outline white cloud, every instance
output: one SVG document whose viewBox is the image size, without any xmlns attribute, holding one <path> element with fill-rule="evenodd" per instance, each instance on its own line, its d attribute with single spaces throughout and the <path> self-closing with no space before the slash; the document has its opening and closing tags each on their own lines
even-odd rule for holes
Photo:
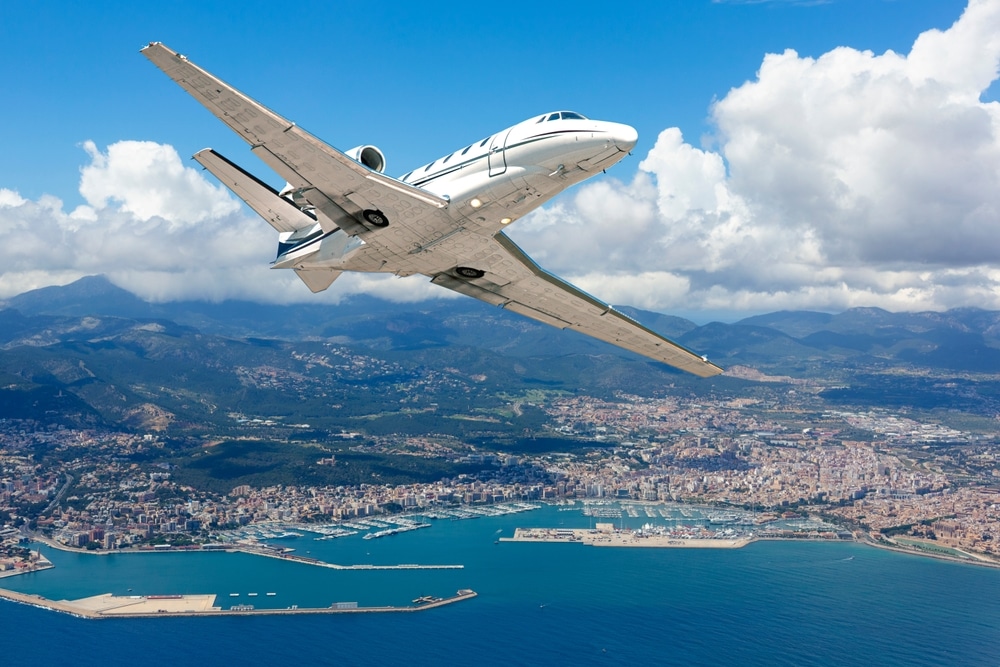
<svg viewBox="0 0 1000 667">
<path fill-rule="evenodd" d="M 81 169 L 81 191 L 87 203 L 67 213 L 61 201 L 47 195 L 33 202 L 6 188 L 0 191 L 0 299 L 52 284 L 66 284 L 86 275 L 105 273 L 114 283 L 152 301 L 202 299 L 215 301 L 232 298 L 271 302 L 337 300 L 354 291 L 385 290 L 380 281 L 333 290 L 323 295 L 313 295 L 291 271 L 269 271 L 266 266 L 276 247 L 276 236 L 270 227 L 254 215 L 247 215 L 223 187 L 211 184 L 199 170 L 184 166 L 174 148 L 150 142 L 122 141 L 101 152 L 91 141 L 83 145 L 91 162 Z"/>
<path fill-rule="evenodd" d="M 878 306 L 893 310 L 939 309 L 958 306 L 1000 307 L 1000 103 L 980 101 L 1000 70 L 1000 0 L 973 0 L 950 29 L 920 34 L 909 53 L 874 53 L 842 47 L 813 59 L 789 51 L 765 56 L 754 79 L 730 91 L 711 107 L 716 132 L 710 145 L 693 147 L 676 128 L 664 129 L 630 181 L 604 180 L 586 185 L 513 225 L 508 233 L 541 264 L 604 300 L 662 311 L 765 311 L 785 308 L 838 309 L 855 306 Z M 290 271 L 267 271 L 275 240 L 273 231 L 195 169 L 184 166 L 173 147 L 147 142 L 119 142 L 102 151 L 89 141 L 84 146 L 91 162 L 81 170 L 80 191 L 87 203 L 67 213 L 59 200 L 46 196 L 34 202 L 0 188 L 0 297 L 101 272 L 120 285 L 153 300 L 238 298 L 265 301 L 332 302 L 361 291 L 404 302 L 450 295 L 423 279 L 347 274 L 321 295 L 311 294 Z"/>
<path fill-rule="evenodd" d="M 16 192 L 5 188 L 0 188 L 0 207 L 8 207 L 8 208 L 20 206 L 27 202 Z"/>
<path fill-rule="evenodd" d="M 195 169 L 184 167 L 175 149 L 171 146 L 139 141 L 120 141 L 108 147 L 107 153 L 101 153 L 91 140 L 82 145 L 91 158 L 91 164 L 81 170 L 80 192 L 92 210 L 101 211 L 115 204 L 118 211 L 131 214 L 136 220 L 145 221 L 159 217 L 173 227 L 195 225 L 210 220 L 218 220 L 239 210 L 239 203 L 229 196 L 223 187 L 210 184 Z"/>
<path fill-rule="evenodd" d="M 766 56 L 754 80 L 734 89 L 712 106 L 716 150 L 700 149 L 685 143 L 676 127 L 662 132 L 631 183 L 603 182 L 581 188 L 574 199 L 530 216 L 512 232 L 528 252 L 544 254 L 546 268 L 568 276 L 609 300 L 666 310 L 759 311 L 787 308 L 839 309 L 862 305 L 898 310 L 937 309 L 965 305 L 1000 308 L 1000 103 L 979 101 L 1000 69 L 1000 0 L 972 0 L 960 19 L 948 31 L 931 30 L 919 36 L 909 54 L 863 52 L 842 46 L 813 60 L 790 51 Z"/>
<path fill-rule="evenodd" d="M 189 299 L 216 301 L 236 299 L 281 303 L 293 302 L 334 303 L 351 294 L 368 293 L 393 301 L 408 302 L 452 296 L 420 276 L 403 280 L 390 275 L 344 274 L 328 292 L 313 295 L 291 270 L 269 271 L 266 263 L 273 257 L 278 236 L 263 220 L 248 212 L 222 187 L 208 182 L 200 170 L 184 166 L 173 147 L 149 142 L 124 141 L 113 144 L 102 153 L 91 141 L 83 144 L 91 162 L 81 169 L 81 191 L 87 203 L 67 213 L 61 200 L 47 195 L 31 202 L 10 189 L 0 190 L 0 299 L 49 285 L 66 284 L 87 275 L 106 274 L 114 283 L 146 299 L 156 302 Z"/>
</svg>

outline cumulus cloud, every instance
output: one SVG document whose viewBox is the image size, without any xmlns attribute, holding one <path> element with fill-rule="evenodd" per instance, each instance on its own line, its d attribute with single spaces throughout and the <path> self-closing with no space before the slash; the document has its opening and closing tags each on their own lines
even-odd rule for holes
<svg viewBox="0 0 1000 667">
<path fill-rule="evenodd" d="M 689 144 L 676 127 L 663 130 L 629 181 L 603 180 L 582 187 L 511 226 L 510 235 L 543 266 L 607 301 L 663 311 L 759 312 L 786 308 L 834 310 L 863 305 L 905 310 L 974 306 L 1000 308 L 1000 104 L 981 100 L 1000 70 L 1000 0 L 971 0 L 961 17 L 948 30 L 930 30 L 918 36 L 908 53 L 872 53 L 842 46 L 814 59 L 789 51 L 765 56 L 754 79 L 726 93 L 710 108 L 715 135 L 702 147 Z M 347 274 L 320 296 L 310 293 L 290 271 L 267 271 L 264 264 L 274 253 L 274 231 L 195 169 L 184 166 L 173 147 L 147 142 L 118 142 L 101 151 L 89 141 L 83 146 L 91 162 L 81 170 L 80 191 L 86 203 L 67 213 L 58 198 L 27 200 L 11 190 L 0 189 L 0 297 L 103 272 L 120 285 L 150 300 L 239 298 L 275 302 L 333 302 L 360 291 L 404 302 L 450 295 L 419 278 Z"/>
<path fill-rule="evenodd" d="M 528 216 L 513 233 L 526 250 L 545 255 L 546 267 L 569 276 L 583 287 L 615 301 L 658 309 L 760 311 L 782 308 L 838 309 L 869 304 L 895 310 L 936 309 L 965 305 L 1000 308 L 1000 103 L 980 101 L 1000 69 L 1000 0 L 971 0 L 963 15 L 948 31 L 931 30 L 919 36 L 908 54 L 879 54 L 842 47 L 815 58 L 801 57 L 793 51 L 765 56 L 755 79 L 735 88 L 712 106 L 711 117 L 717 131 L 711 149 L 688 145 L 675 127 L 662 132 L 631 183 L 605 182 L 583 187 L 572 200 Z"/>
<path fill-rule="evenodd" d="M 276 237 L 272 229 L 255 215 L 245 214 L 239 203 L 223 187 L 210 183 L 199 170 L 184 166 L 174 148 L 151 142 L 121 141 L 101 152 L 91 141 L 83 144 L 91 162 L 81 169 L 80 191 L 87 203 L 67 212 L 61 200 L 47 195 L 33 202 L 6 188 L 0 191 L 0 299 L 48 285 L 68 283 L 86 275 L 105 274 L 116 284 L 151 301 L 243 299 L 270 302 L 334 302 L 351 293 L 372 292 L 401 301 L 427 299 L 427 287 L 385 276 L 372 276 L 362 280 L 342 278 L 335 290 L 314 296 L 291 271 L 269 271 L 265 263 L 274 256 Z"/>
<path fill-rule="evenodd" d="M 77 216 L 94 221 L 94 210 L 104 210 L 114 203 L 121 213 L 130 214 L 140 222 L 160 217 L 174 229 L 220 219 L 239 210 L 239 204 L 229 196 L 221 186 L 210 185 L 195 169 L 184 167 L 175 149 L 171 146 L 139 141 L 121 141 L 108 147 L 107 153 L 101 153 L 92 141 L 86 141 L 83 146 L 92 162 L 81 170 L 80 192 L 86 200 L 90 210 L 80 211 Z"/>
</svg>

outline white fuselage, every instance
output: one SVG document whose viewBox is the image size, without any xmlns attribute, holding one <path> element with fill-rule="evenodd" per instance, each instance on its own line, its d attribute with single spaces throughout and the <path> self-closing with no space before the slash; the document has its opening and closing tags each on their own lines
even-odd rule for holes
<svg viewBox="0 0 1000 667">
<path fill-rule="evenodd" d="M 447 199 L 449 203 L 447 210 L 455 222 L 455 228 L 491 236 L 567 188 L 598 173 L 622 159 L 636 145 L 637 133 L 631 126 L 611 122 L 590 120 L 571 112 L 554 112 L 529 119 L 405 174 L 398 180 Z M 273 267 L 320 268 L 349 271 L 372 271 L 371 263 L 365 259 L 365 243 L 342 232 L 324 235 L 313 243 L 305 243 L 279 256 Z M 383 271 L 402 273 L 392 266 L 384 266 Z"/>
</svg>

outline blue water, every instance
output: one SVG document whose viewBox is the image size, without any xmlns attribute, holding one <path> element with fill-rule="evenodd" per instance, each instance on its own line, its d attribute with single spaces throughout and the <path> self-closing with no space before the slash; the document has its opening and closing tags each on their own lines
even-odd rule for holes
<svg viewBox="0 0 1000 667">
<path fill-rule="evenodd" d="M 310 664 L 574 664 L 801 665 L 1000 665 L 1000 571 L 906 555 L 848 543 L 763 542 L 738 550 L 609 549 L 569 544 L 494 543 L 498 530 L 509 537 L 515 526 L 587 526 L 589 520 L 577 514 L 546 508 L 525 514 L 463 521 L 436 521 L 432 528 L 375 540 L 354 537 L 315 542 L 310 536 L 283 541 L 300 553 L 338 563 L 457 563 L 465 569 L 436 571 L 338 571 L 240 554 L 153 554 L 97 556 L 42 550 L 57 566 L 52 570 L 0 580 L 0 586 L 62 600 L 109 592 L 120 594 L 216 593 L 222 607 L 238 602 L 260 606 L 327 606 L 336 601 L 356 601 L 363 606 L 406 604 L 423 594 L 446 596 L 468 586 L 480 594 L 473 600 L 422 613 L 240 618 L 188 618 L 89 621 L 0 600 L 0 660 L 4 663 L 61 664 L 71 656 L 74 666 L 126 661 L 147 665 L 175 665 L 209 661 Z"/>
</svg>

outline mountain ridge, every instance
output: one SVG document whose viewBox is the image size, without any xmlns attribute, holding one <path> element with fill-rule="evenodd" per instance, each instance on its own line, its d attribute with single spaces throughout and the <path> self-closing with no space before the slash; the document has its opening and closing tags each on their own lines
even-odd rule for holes
<svg viewBox="0 0 1000 667">
<path fill-rule="evenodd" d="M 47 340 L 79 340 L 118 333 L 142 323 L 181 335 L 193 332 L 236 338 L 337 341 L 384 351 L 399 351 L 460 346 L 480 348 L 511 357 L 561 356 L 574 354 L 611 355 L 638 361 L 642 357 L 574 332 L 556 330 L 469 298 L 398 304 L 369 296 L 354 296 L 339 305 L 303 304 L 275 305 L 232 300 L 215 303 L 196 301 L 149 303 L 116 286 L 102 276 L 88 276 L 66 286 L 41 288 L 9 299 L 0 311 L 0 345 L 43 344 Z M 879 308 L 853 308 L 838 314 L 809 311 L 782 311 L 745 318 L 733 323 L 712 322 L 702 326 L 680 317 L 623 306 L 618 309 L 628 316 L 723 365 L 739 364 L 785 371 L 820 362 L 862 365 L 895 363 L 967 371 L 1000 372 L 1000 312 L 971 308 L 960 308 L 942 312 L 893 313 Z"/>
</svg>

